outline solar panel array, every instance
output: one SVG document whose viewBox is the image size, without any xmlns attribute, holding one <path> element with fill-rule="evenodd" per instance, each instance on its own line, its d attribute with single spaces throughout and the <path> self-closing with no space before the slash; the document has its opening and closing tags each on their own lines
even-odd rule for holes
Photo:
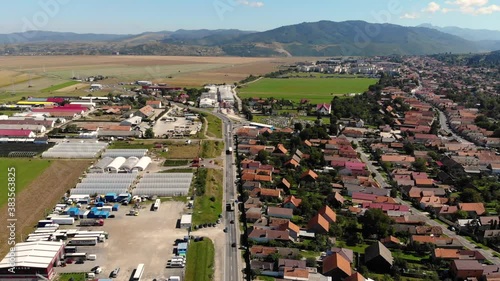
<svg viewBox="0 0 500 281">
<path fill-rule="evenodd" d="M 88 143 L 84 142 L 80 143 L 76 142 L 71 142 L 67 143 L 60 143 L 51 148 L 42 154 L 42 158 L 59 158 L 82 159 L 88 159 L 96 157 L 107 145 L 107 143 L 101 142 Z"/>
<path fill-rule="evenodd" d="M 135 180 L 138 174 L 137 173 L 119 174 L 98 174 L 95 173 L 91 174 L 87 174 L 87 177 L 82 180 L 82 182 L 77 184 L 75 188 L 71 190 L 71 195 L 78 194 L 86 194 L 90 195 L 95 194 L 118 193 L 124 193 L 128 192 L 128 191 Z"/>
<path fill-rule="evenodd" d="M 151 196 L 156 195 L 161 197 L 168 196 L 184 196 L 188 194 L 190 186 L 192 181 L 193 175 L 192 173 L 159 173 L 157 174 L 145 174 L 143 178 L 141 179 L 132 193 L 140 196 L 144 195 Z"/>
<path fill-rule="evenodd" d="M 114 157 L 112 158 L 121 157 L 126 157 L 124 158 L 135 157 L 140 158 L 144 156 L 145 156 L 148 151 L 147 149 L 108 149 L 103 153 L 102 157 Z"/>
</svg>

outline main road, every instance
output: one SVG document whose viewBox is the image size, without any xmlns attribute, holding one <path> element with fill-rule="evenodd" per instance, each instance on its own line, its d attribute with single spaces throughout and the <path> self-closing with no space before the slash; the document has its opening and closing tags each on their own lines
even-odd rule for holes
<svg viewBox="0 0 500 281">
<path fill-rule="evenodd" d="M 224 164 L 224 179 L 223 181 L 224 191 L 223 218 L 224 225 L 227 229 L 226 234 L 224 254 L 223 271 L 224 280 L 229 281 L 235 281 L 242 280 L 240 274 L 243 268 L 242 259 L 238 249 L 240 244 L 239 241 L 241 232 L 239 227 L 238 212 L 236 207 L 234 212 L 227 212 L 225 208 L 225 203 L 229 203 L 237 199 L 237 192 L 235 183 L 236 175 L 235 162 L 234 155 L 230 154 L 226 154 Z M 232 120 L 222 113 L 198 108 L 191 108 L 193 111 L 204 112 L 214 115 L 223 121 L 223 138 L 225 145 L 225 152 L 228 148 L 233 147 L 233 135 L 234 125 Z M 186 106 L 175 102 L 176 105 L 185 108 Z"/>
</svg>

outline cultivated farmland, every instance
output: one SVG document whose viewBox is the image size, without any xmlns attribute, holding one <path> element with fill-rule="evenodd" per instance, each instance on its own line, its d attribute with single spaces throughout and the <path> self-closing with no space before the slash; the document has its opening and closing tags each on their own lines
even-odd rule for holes
<svg viewBox="0 0 500 281">
<path fill-rule="evenodd" d="M 367 90 L 369 86 L 376 83 L 377 79 L 361 78 L 301 78 L 279 79 L 272 79 L 266 78 L 247 85 L 239 89 L 238 93 L 241 98 L 259 97 L 266 98 L 272 97 L 278 99 L 288 99 L 297 102 L 304 98 L 310 100 L 312 104 L 323 103 L 330 103 L 334 95 L 342 95 L 352 93 L 361 93 Z"/>
<path fill-rule="evenodd" d="M 19 184 L 23 183 L 22 177 L 28 177 L 25 188 L 16 195 L 16 240 L 19 241 L 23 239 L 32 231 L 34 225 L 57 203 L 67 190 L 74 187 L 82 173 L 91 163 L 91 161 L 85 160 L 55 160 L 47 161 L 50 165 L 40 172 L 38 176 L 33 176 L 28 172 L 24 171 L 20 168 L 21 164 L 10 164 L 16 161 L 24 161 L 29 162 L 29 159 L 17 160 L 9 159 L 1 161 L 3 175 L 7 176 L 7 170 L 3 167 L 8 166 L 15 165 L 17 170 L 16 175 Z M 5 205 L 0 208 L 0 221 L 7 221 L 7 206 Z M 7 241 L 8 231 L 7 227 L 0 230 L 0 241 Z M 8 251 L 9 244 L 3 242 L 0 247 L 0 255 L 5 255 Z M 37 163 L 34 167 L 40 169 L 43 164 Z M 32 159 L 31 161 L 40 161 Z"/>
</svg>

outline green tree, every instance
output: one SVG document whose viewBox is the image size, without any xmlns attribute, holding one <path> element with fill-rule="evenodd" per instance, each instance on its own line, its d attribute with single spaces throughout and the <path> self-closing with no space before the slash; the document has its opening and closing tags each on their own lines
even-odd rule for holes
<svg viewBox="0 0 500 281">
<path fill-rule="evenodd" d="M 294 126 L 294 130 L 299 132 L 302 131 L 303 127 L 302 123 L 298 122 L 299 123 L 295 123 Z"/>
<path fill-rule="evenodd" d="M 362 224 L 363 228 L 362 232 L 364 237 L 368 237 L 372 235 L 376 235 L 379 239 L 391 235 L 394 231 L 392 226 L 392 222 L 391 218 L 386 215 L 381 209 L 368 209 L 365 213 L 360 219 L 360 223 Z"/>
<path fill-rule="evenodd" d="M 417 158 L 412 164 L 412 167 L 418 172 L 426 172 L 427 170 L 427 161 L 425 159 L 421 158 Z"/>
<path fill-rule="evenodd" d="M 144 138 L 148 139 L 153 138 L 154 138 L 154 132 L 152 128 L 148 128 L 145 132 L 144 134 Z"/>
<path fill-rule="evenodd" d="M 482 202 L 482 198 L 480 193 L 474 189 L 472 188 L 465 188 L 460 195 L 460 201 L 465 203 L 469 203 Z"/>
</svg>

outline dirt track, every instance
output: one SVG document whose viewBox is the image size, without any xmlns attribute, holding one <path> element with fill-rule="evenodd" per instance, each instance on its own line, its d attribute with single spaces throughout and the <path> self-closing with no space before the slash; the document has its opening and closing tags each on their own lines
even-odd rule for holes
<svg viewBox="0 0 500 281">
<path fill-rule="evenodd" d="M 37 221 L 41 219 L 59 200 L 67 190 L 73 187 L 77 182 L 83 171 L 90 165 L 91 161 L 85 160 L 53 160 L 54 162 L 37 178 L 27 187 L 21 193 L 16 195 L 16 240 L 26 239 L 27 235 L 31 232 Z M 7 205 L 0 210 L 0 220 L 4 226 L 0 230 L 0 257 L 4 257 L 9 250 L 9 246 L 6 242 L 10 231 L 5 226 L 7 219 Z M 16 175 L 19 177 L 23 175 Z"/>
</svg>

